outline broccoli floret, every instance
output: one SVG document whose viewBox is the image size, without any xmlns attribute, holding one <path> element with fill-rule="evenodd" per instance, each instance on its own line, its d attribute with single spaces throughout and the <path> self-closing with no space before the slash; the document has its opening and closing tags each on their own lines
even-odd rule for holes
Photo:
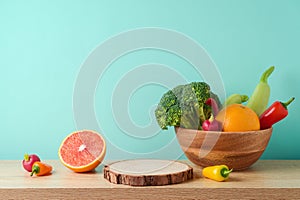
<svg viewBox="0 0 300 200">
<path fill-rule="evenodd" d="M 193 82 L 185 85 L 180 85 L 165 93 L 162 97 L 155 111 L 155 115 L 158 123 L 162 129 L 167 129 L 168 126 L 178 126 L 191 129 L 200 129 L 203 122 L 211 116 L 211 107 L 205 104 L 206 100 L 211 97 L 215 99 L 220 106 L 221 104 L 217 95 L 210 91 L 210 87 L 207 83 L 203 82 Z"/>
<path fill-rule="evenodd" d="M 166 93 L 163 96 L 160 101 L 160 102 L 155 111 L 156 118 L 158 123 L 162 129 L 167 129 L 167 126 L 169 126 L 169 124 L 174 124 L 174 126 L 179 125 L 179 122 L 181 122 L 177 120 L 180 119 L 181 113 L 180 115 L 181 110 L 178 107 L 178 100 L 174 93 L 171 90 Z M 175 121 L 178 121 L 178 123 L 170 121 L 173 119 L 175 119 Z M 166 113 L 170 113 L 170 115 L 166 115 Z"/>
</svg>

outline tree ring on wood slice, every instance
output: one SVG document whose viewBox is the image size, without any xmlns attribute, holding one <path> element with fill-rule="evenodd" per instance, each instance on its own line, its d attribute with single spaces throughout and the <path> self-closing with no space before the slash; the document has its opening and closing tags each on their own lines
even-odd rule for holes
<svg viewBox="0 0 300 200">
<path fill-rule="evenodd" d="M 167 160 L 145 159 L 136 159 L 134 160 L 125 160 L 112 163 L 104 166 L 104 178 L 110 182 L 116 184 L 121 184 L 135 186 L 157 186 L 162 185 L 175 184 L 183 182 L 193 178 L 193 168 L 186 164 L 177 161 Z"/>
</svg>

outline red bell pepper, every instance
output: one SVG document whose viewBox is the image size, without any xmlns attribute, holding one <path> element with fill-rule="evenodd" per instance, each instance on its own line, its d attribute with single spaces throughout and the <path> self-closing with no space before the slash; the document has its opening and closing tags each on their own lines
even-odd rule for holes
<svg viewBox="0 0 300 200">
<path fill-rule="evenodd" d="M 287 106 L 296 98 L 293 97 L 288 101 L 284 103 L 279 101 L 274 102 L 271 106 L 262 113 L 260 117 L 260 129 L 266 129 L 272 127 L 272 125 L 285 118 L 288 114 Z"/>
</svg>

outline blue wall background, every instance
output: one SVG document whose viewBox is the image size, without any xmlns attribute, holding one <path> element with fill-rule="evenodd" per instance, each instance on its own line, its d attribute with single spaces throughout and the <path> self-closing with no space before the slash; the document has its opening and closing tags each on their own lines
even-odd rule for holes
<svg viewBox="0 0 300 200">
<path fill-rule="evenodd" d="M 269 0 L 218 0 L 202 1 L 182 0 L 178 1 L 170 0 L 158 1 L 138 0 L 80 1 L 76 0 L 54 1 L 23 1 L 5 0 L 0 2 L 0 89 L 1 93 L 0 106 L 1 141 L 0 152 L 0 159 L 22 159 L 24 152 L 36 152 L 46 159 L 58 159 L 57 150 L 63 138 L 77 128 L 73 118 L 72 101 L 74 85 L 82 63 L 97 46 L 112 36 L 128 30 L 145 27 L 154 27 L 170 29 L 180 32 L 192 38 L 205 48 L 218 67 L 224 82 L 227 94 L 236 93 L 251 94 L 262 72 L 271 65 L 275 64 L 276 68 L 269 81 L 272 88 L 270 103 L 276 100 L 286 100 L 293 96 L 297 99 L 290 107 L 290 114 L 285 120 L 275 125 L 270 143 L 262 158 L 267 159 L 300 159 L 299 108 L 300 91 L 299 86 L 300 61 L 299 57 L 300 37 L 300 1 L 294 0 L 279 1 Z M 117 127 L 113 120 L 108 106 L 106 111 L 98 110 L 110 102 L 102 100 L 111 88 L 97 89 L 95 98 L 97 103 L 95 107 L 97 114 L 105 128 L 105 134 L 114 133 L 114 137 L 120 147 L 134 152 L 153 151 L 175 136 L 171 129 L 169 134 L 160 133 L 161 141 L 154 140 L 148 143 L 142 141 L 131 143 Z M 113 73 L 107 73 L 105 81 L 113 81 L 115 76 L 121 76 L 126 72 L 117 70 L 120 65 L 129 70 L 137 64 L 152 62 L 167 64 L 186 74 L 188 80 L 195 80 L 194 75 L 181 66 L 189 65 L 178 58 L 159 51 L 142 51 L 122 58 L 111 67 Z M 161 88 L 148 86 L 136 92 L 129 107 L 132 117 L 140 125 L 147 124 L 150 119 L 145 114 L 159 99 L 164 90 Z"/>
</svg>

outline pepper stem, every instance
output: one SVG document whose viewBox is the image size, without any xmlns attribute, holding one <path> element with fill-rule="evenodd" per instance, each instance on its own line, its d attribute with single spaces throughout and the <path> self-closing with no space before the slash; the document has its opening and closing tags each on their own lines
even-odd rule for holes
<svg viewBox="0 0 300 200">
<path fill-rule="evenodd" d="M 281 102 L 281 103 L 287 110 L 287 107 L 290 103 L 294 101 L 295 97 L 292 97 L 291 99 L 286 102 Z"/>
<path fill-rule="evenodd" d="M 30 175 L 30 176 L 34 176 L 32 175 L 39 173 L 40 169 L 38 166 L 34 165 L 32 169 L 32 171 Z"/>
<path fill-rule="evenodd" d="M 25 153 L 27 154 L 24 154 L 24 159 L 25 161 L 29 161 L 29 154 Z"/>
<path fill-rule="evenodd" d="M 220 172 L 222 177 L 227 178 L 232 171 L 233 169 L 228 170 L 228 169 L 224 167 L 225 168 L 222 168 Z"/>
<path fill-rule="evenodd" d="M 276 67 L 272 66 L 264 72 L 261 77 L 260 82 L 268 83 L 267 82 L 267 80 L 268 78 L 274 70 L 274 68 Z"/>
</svg>

